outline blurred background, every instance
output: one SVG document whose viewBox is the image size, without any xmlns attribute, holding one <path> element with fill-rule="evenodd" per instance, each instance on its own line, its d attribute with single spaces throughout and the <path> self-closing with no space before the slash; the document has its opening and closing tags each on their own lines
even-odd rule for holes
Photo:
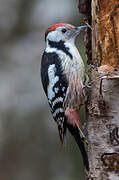
<svg viewBox="0 0 119 180">
<path fill-rule="evenodd" d="M 77 6 L 78 6 L 78 0 L 62 0 L 58 1 L 54 0 L 0 0 L 0 180 L 80 180 L 84 180 L 82 161 L 78 148 L 72 137 L 68 133 L 66 147 L 62 148 L 59 140 L 57 128 L 51 116 L 46 98 L 42 88 L 40 77 L 40 67 L 41 57 L 45 46 L 44 39 L 44 32 L 50 25 L 61 22 L 69 23 L 75 25 L 80 25 L 84 24 L 82 15 L 79 14 Z M 83 39 L 77 41 L 80 46 L 80 54 L 84 57 Z"/>
</svg>

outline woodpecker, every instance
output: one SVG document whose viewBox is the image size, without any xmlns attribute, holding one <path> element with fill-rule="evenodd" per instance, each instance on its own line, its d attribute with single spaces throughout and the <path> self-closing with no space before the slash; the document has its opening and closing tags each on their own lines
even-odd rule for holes
<svg viewBox="0 0 119 180">
<path fill-rule="evenodd" d="M 52 115 L 57 124 L 60 138 L 62 144 L 64 144 L 67 130 L 73 135 L 79 147 L 82 154 L 84 165 L 89 172 L 89 165 L 87 153 L 85 147 L 85 142 L 87 143 L 86 139 L 81 130 L 81 125 L 79 117 L 79 110 L 82 104 L 84 103 L 86 95 L 85 88 L 85 82 L 86 78 L 85 67 L 83 61 L 75 44 L 75 39 L 79 34 L 81 30 L 87 28 L 87 26 L 76 27 L 72 25 L 64 23 L 61 23 L 50 26 L 45 33 L 45 37 L 46 47 L 42 57 L 41 66 L 41 79 L 45 93 L 48 99 L 48 101 Z"/>
</svg>

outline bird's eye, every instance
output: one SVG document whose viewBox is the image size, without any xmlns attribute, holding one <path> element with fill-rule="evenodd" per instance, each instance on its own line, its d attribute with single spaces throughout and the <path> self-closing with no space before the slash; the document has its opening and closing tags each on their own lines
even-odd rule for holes
<svg viewBox="0 0 119 180">
<path fill-rule="evenodd" d="M 64 27 L 61 31 L 63 32 L 61 33 L 65 33 L 67 31 Z"/>
</svg>

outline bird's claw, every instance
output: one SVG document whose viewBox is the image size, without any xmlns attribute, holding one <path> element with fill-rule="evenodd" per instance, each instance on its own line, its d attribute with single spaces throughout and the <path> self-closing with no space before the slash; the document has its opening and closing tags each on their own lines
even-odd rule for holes
<svg viewBox="0 0 119 180">
<path fill-rule="evenodd" d="M 98 67 L 94 65 L 90 64 L 88 66 L 88 70 L 91 70 L 92 69 L 96 71 L 98 70 Z"/>
</svg>

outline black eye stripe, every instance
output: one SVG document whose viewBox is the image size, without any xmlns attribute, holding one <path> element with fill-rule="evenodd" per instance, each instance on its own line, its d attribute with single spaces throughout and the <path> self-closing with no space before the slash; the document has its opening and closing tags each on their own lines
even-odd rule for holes
<svg viewBox="0 0 119 180">
<path fill-rule="evenodd" d="M 64 27 L 61 31 L 63 32 L 61 33 L 65 33 L 67 31 Z"/>
</svg>

